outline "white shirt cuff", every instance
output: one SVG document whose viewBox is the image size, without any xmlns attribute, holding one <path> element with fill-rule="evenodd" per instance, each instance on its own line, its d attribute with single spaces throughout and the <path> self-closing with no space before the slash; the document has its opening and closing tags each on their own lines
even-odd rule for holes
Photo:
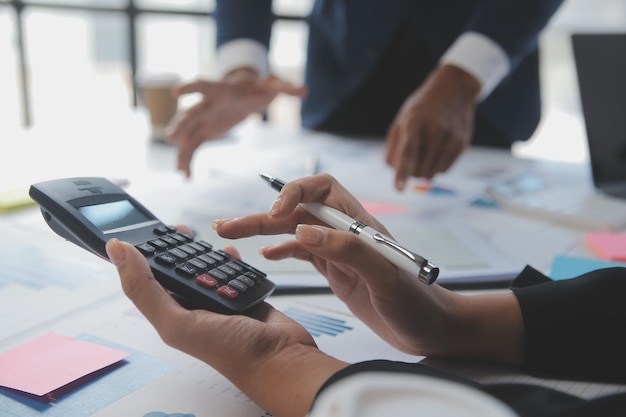
<svg viewBox="0 0 626 417">
<path fill-rule="evenodd" d="M 513 410 L 499 400 L 471 386 L 428 375 L 374 371 L 368 371 L 355 374 L 334 382 L 317 397 L 308 417 L 338 417 L 389 416 L 426 416 L 469 415 L 468 406 L 479 415 L 515 416 Z"/>
<path fill-rule="evenodd" d="M 507 54 L 496 42 L 484 35 L 476 32 L 466 32 L 459 37 L 444 54 L 440 60 L 440 64 L 447 64 L 456 66 L 464 70 L 477 79 L 481 86 L 481 91 L 479 97 L 480 102 L 486 98 L 497 86 L 504 77 L 506 77 L 510 69 L 510 61 Z"/>
<path fill-rule="evenodd" d="M 243 67 L 250 67 L 257 71 L 260 76 L 265 76 L 269 74 L 268 51 L 266 47 L 257 41 L 250 39 L 236 39 L 225 43 L 216 50 L 216 60 L 218 69 L 218 73 L 221 78 L 229 72 L 235 69 Z"/>
</svg>

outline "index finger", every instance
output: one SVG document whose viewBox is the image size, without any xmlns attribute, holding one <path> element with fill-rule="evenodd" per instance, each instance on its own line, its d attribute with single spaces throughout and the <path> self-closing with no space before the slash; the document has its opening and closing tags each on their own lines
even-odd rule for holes
<svg viewBox="0 0 626 417">
<path fill-rule="evenodd" d="M 349 192 L 330 174 L 325 173 L 323 174 L 313 175 L 301 178 L 287 183 L 282 189 L 277 200 L 270 211 L 270 216 L 274 218 L 280 218 L 289 215 L 300 203 L 319 202 L 337 209 L 353 218 L 370 224 L 373 222 L 378 223 L 365 209 L 355 197 Z"/>
</svg>

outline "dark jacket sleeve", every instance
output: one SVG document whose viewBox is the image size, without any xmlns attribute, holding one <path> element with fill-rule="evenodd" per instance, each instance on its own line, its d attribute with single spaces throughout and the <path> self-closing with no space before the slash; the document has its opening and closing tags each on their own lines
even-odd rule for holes
<svg viewBox="0 0 626 417">
<path fill-rule="evenodd" d="M 600 269 L 569 280 L 552 281 L 528 266 L 513 283 L 512 289 L 520 304 L 525 328 L 525 367 L 528 372 L 561 377 L 566 376 L 608 380 L 623 380 L 626 374 L 626 268 L 614 268 Z"/>
<path fill-rule="evenodd" d="M 269 48 L 269 44 L 274 16 L 272 10 L 272 0 L 216 0 L 215 16 L 217 31 L 217 47 L 229 41 L 240 38 L 252 39 L 257 41 Z"/>
</svg>

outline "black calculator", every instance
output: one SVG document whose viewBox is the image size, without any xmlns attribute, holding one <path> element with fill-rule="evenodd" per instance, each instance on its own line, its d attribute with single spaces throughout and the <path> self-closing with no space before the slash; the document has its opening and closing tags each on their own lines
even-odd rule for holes
<svg viewBox="0 0 626 417">
<path fill-rule="evenodd" d="M 108 180 L 100 177 L 80 177 L 50 180 L 31 185 L 29 192 L 31 197 L 40 207 L 43 216 L 50 228 L 60 236 L 108 260 L 105 248 L 106 242 L 113 237 L 133 244 L 146 257 L 157 281 L 187 308 L 201 308 L 225 314 L 238 314 L 246 312 L 269 296 L 275 290 L 275 284 L 262 272 L 242 260 L 232 258 L 225 252 L 215 248 L 204 240 L 197 240 L 190 234 L 177 232 L 176 228 L 163 223 L 141 204 L 122 189 Z"/>
</svg>

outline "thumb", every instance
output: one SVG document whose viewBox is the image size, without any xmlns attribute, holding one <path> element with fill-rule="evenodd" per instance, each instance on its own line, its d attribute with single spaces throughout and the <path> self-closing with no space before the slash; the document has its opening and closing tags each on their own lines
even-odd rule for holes
<svg viewBox="0 0 626 417">
<path fill-rule="evenodd" d="M 158 329 L 175 315 L 185 310 L 172 298 L 156 280 L 144 256 L 132 245 L 114 238 L 107 242 L 106 249 L 112 263 L 116 266 L 121 282 L 122 288 L 125 294 L 154 326 Z"/>
<path fill-rule="evenodd" d="M 296 85 L 282 80 L 274 76 L 270 76 L 263 79 L 258 82 L 258 86 L 266 91 L 268 91 L 277 94 L 281 93 L 294 96 L 301 97 L 305 96 L 308 92 L 308 88 L 304 85 Z"/>
<path fill-rule="evenodd" d="M 172 91 L 173 95 L 177 97 L 183 95 L 193 93 L 200 93 L 204 92 L 211 83 L 206 81 L 198 80 L 175 87 Z"/>
</svg>

